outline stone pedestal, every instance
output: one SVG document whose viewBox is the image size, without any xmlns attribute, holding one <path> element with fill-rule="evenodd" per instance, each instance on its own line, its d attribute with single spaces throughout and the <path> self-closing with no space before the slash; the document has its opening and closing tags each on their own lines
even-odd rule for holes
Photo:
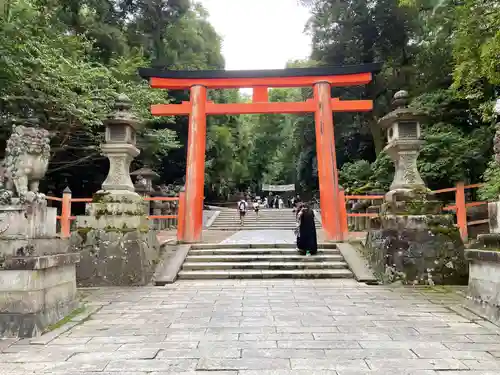
<svg viewBox="0 0 500 375">
<path fill-rule="evenodd" d="M 365 249 L 371 264 L 378 276 L 385 282 L 400 281 L 405 284 L 467 284 L 467 269 L 464 257 L 464 248 L 458 229 L 454 227 L 453 217 L 449 215 L 398 215 L 386 213 L 377 218 L 372 219 L 371 228 L 368 233 Z"/>
<path fill-rule="evenodd" d="M 39 335 L 49 326 L 59 321 L 79 306 L 76 300 L 75 266 L 79 258 L 79 254 L 59 254 L 55 255 L 4 258 L 0 265 L 0 337 L 33 337 Z"/>
<path fill-rule="evenodd" d="M 17 203 L 0 207 L 0 337 L 32 337 L 41 334 L 46 327 L 62 319 L 76 307 L 76 287 L 75 266 L 79 258 L 78 254 L 68 254 L 69 241 L 58 238 L 56 234 L 56 209 L 48 207 L 43 202 L 22 205 Z"/>
<path fill-rule="evenodd" d="M 156 237 L 156 232 L 147 230 L 143 231 L 135 229 L 124 230 L 104 229 L 94 229 L 84 230 L 80 229 L 72 235 L 71 241 L 76 250 L 80 253 L 81 259 L 77 267 L 77 284 L 82 287 L 99 286 L 137 286 L 146 285 L 152 277 L 159 258 L 159 244 Z"/>
<path fill-rule="evenodd" d="M 488 320 L 500 326 L 500 233 L 479 234 L 477 240 L 471 249 L 466 250 L 465 256 L 469 264 L 468 298 L 466 304 L 469 309 Z"/>
<path fill-rule="evenodd" d="M 23 205 L 19 204 L 4 205 L 0 205 L 0 257 L 25 256 L 34 256 L 67 253 L 68 249 L 68 241 L 57 236 L 56 227 L 56 217 L 57 213 L 56 208 L 47 207 L 44 202 Z"/>
<path fill-rule="evenodd" d="M 81 255 L 81 260 L 77 267 L 77 285 L 82 286 L 105 286 L 144 285 L 148 283 L 153 273 L 159 257 L 159 244 L 157 240 L 155 231 L 150 231 L 148 219 L 144 212 L 147 205 L 137 194 L 131 192 L 127 194 L 108 194 L 100 193 L 94 196 L 94 202 L 87 205 L 87 215 L 77 217 L 77 230 L 70 239 L 71 247 Z"/>
</svg>

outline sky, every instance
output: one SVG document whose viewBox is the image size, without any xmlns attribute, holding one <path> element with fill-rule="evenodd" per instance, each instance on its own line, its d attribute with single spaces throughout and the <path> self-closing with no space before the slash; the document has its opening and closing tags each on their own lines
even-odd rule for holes
<svg viewBox="0 0 500 375">
<path fill-rule="evenodd" d="M 222 51 L 225 58 L 227 70 L 283 69 L 288 61 L 294 59 L 303 59 L 309 57 L 311 48 L 309 37 L 303 33 L 305 25 L 309 17 L 309 13 L 307 9 L 298 5 L 298 0 L 199 0 L 210 14 L 209 21 L 223 39 Z"/>
</svg>

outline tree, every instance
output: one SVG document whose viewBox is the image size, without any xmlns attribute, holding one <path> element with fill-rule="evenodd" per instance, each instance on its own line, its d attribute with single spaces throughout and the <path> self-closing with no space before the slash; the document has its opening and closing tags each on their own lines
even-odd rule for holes
<svg viewBox="0 0 500 375">
<path fill-rule="evenodd" d="M 142 151 L 136 163 L 161 167 L 175 149 L 179 149 L 174 118 L 152 118 L 149 112 L 149 105 L 175 100 L 175 96 L 169 96 L 166 91 L 153 90 L 137 76 L 137 67 L 150 65 L 149 56 L 164 57 L 174 67 L 220 68 L 224 63 L 220 53 L 220 39 L 207 22 L 202 8 L 187 1 L 173 1 L 153 3 L 111 3 L 106 0 L 87 1 L 67 0 L 44 1 L 40 0 L 10 0 L 5 3 L 0 20 L 0 75 L 2 82 L 0 89 L 1 121 L 0 140 L 4 142 L 10 133 L 10 125 L 14 119 L 33 119 L 51 132 L 53 153 L 47 183 L 51 189 L 60 190 L 69 183 L 74 191 L 83 191 L 87 195 L 99 187 L 106 174 L 107 162 L 100 154 L 98 147 L 103 135 L 102 121 L 109 112 L 117 94 L 124 93 L 130 97 L 139 116 L 145 120 L 146 127 L 139 135 L 138 144 Z M 161 7 L 165 12 L 162 16 L 168 27 L 160 38 L 164 44 L 172 42 L 174 33 L 185 35 L 181 48 L 184 54 L 162 56 L 173 48 L 159 46 L 155 35 L 151 36 L 145 28 L 152 25 L 151 9 Z M 131 37 L 140 34 L 155 40 L 152 46 L 138 43 Z M 162 171 L 166 180 L 170 179 L 168 171 Z M 189 46 L 194 46 L 188 55 Z"/>
</svg>

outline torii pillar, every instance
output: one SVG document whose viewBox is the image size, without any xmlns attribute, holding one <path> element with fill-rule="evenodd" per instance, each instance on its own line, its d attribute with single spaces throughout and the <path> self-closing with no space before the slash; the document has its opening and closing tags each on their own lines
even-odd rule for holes
<svg viewBox="0 0 500 375">
<path fill-rule="evenodd" d="M 207 91 L 206 86 L 196 85 L 191 87 L 190 92 L 190 102 L 191 110 L 189 117 L 188 143 L 186 172 L 185 197 L 184 234 L 184 242 L 191 243 L 201 241 L 203 222 L 204 181 L 205 165 L 206 137 L 206 113 Z"/>
<path fill-rule="evenodd" d="M 320 183 L 320 205 L 323 228 L 326 233 L 326 238 L 333 240 L 343 240 L 340 225 L 340 217 L 338 213 L 339 202 L 338 175 L 335 147 L 331 93 L 331 85 L 327 82 L 319 82 L 314 84 L 314 101 L 316 105 L 315 112 L 316 147 L 317 153 L 318 175 Z"/>
</svg>

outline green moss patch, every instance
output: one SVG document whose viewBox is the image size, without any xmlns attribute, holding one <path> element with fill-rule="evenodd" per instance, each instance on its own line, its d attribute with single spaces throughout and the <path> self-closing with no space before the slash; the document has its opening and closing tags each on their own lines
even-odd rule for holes
<svg viewBox="0 0 500 375">
<path fill-rule="evenodd" d="M 81 307 L 74 310 L 68 315 L 59 321 L 49 326 L 45 329 L 43 333 L 46 333 L 54 330 L 59 328 L 63 326 L 69 322 L 73 320 L 72 319 L 81 314 L 85 311 L 85 307 Z"/>
</svg>

